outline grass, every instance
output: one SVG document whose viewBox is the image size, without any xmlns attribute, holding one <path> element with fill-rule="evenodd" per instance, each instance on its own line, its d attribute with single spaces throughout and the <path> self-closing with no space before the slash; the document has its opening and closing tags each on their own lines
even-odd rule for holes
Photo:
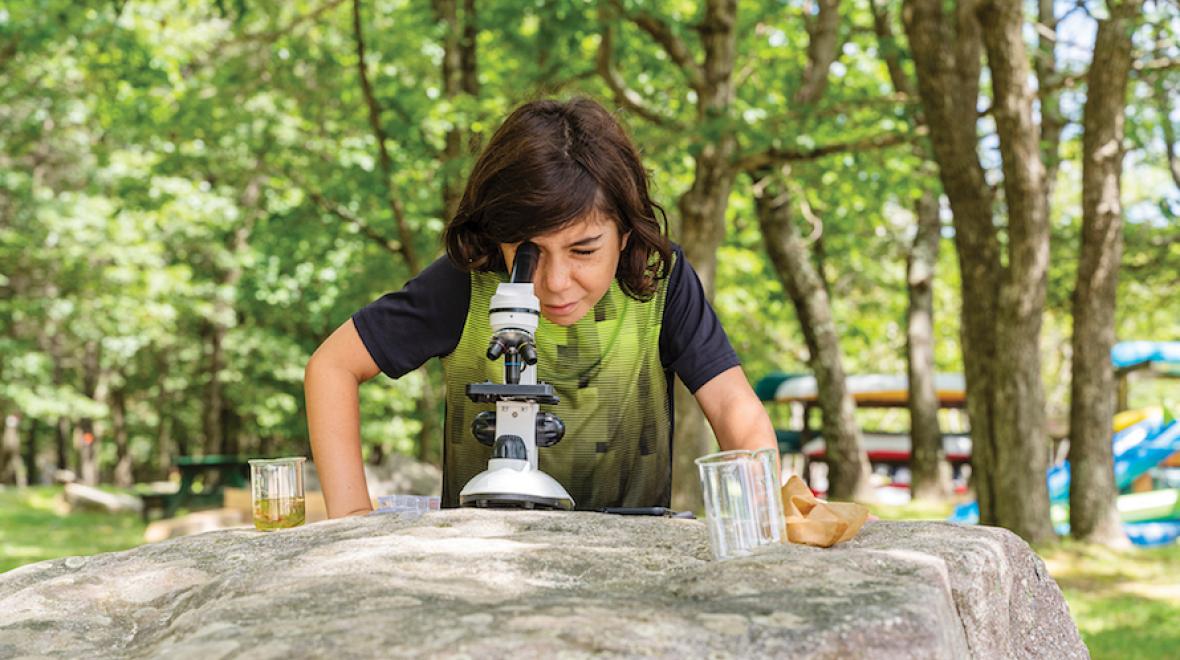
<svg viewBox="0 0 1180 660">
<path fill-rule="evenodd" d="M 1180 628 L 1176 624 L 1180 619 L 1180 545 L 1146 549 L 1113 550 L 1066 541 L 1039 551 L 1063 591 L 1071 611 L 1093 658 L 1155 658 L 1176 657 L 1180 651 Z"/>
<path fill-rule="evenodd" d="M 23 489 L 7 488 L 0 490 L 0 573 L 19 566 L 48 559 L 77 555 L 87 555 L 122 550 L 143 544 L 145 526 L 137 514 L 113 514 L 85 512 L 67 513 L 60 486 L 36 486 Z"/>
<path fill-rule="evenodd" d="M 871 512 L 883 520 L 946 520 L 950 515 L 953 508 L 952 504 L 940 503 L 911 502 L 903 505 L 889 505 L 873 504 L 869 507 Z"/>
</svg>

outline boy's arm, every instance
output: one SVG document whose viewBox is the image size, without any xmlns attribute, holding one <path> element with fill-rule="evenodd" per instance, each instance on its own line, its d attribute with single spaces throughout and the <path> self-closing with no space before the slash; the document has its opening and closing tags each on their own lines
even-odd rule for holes
<svg viewBox="0 0 1180 660">
<path fill-rule="evenodd" d="M 695 397 L 711 426 L 722 450 L 774 448 L 777 457 L 777 441 L 773 426 L 768 414 L 747 380 L 741 367 L 735 366 L 719 374 L 707 382 L 695 392 Z"/>
<path fill-rule="evenodd" d="M 363 468 L 360 437 L 359 385 L 381 371 L 363 344 L 350 318 L 322 343 L 308 362 L 305 372 L 305 396 L 312 451 L 329 518 L 368 513 L 372 509 Z"/>
</svg>

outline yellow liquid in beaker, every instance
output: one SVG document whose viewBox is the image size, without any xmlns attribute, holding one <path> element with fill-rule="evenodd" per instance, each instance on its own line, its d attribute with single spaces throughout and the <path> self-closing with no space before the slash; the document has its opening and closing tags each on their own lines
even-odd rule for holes
<svg viewBox="0 0 1180 660">
<path fill-rule="evenodd" d="M 305 502 L 303 497 L 284 497 L 286 498 L 263 499 L 254 501 L 254 525 L 258 530 L 267 531 L 295 527 L 305 523 Z"/>
</svg>

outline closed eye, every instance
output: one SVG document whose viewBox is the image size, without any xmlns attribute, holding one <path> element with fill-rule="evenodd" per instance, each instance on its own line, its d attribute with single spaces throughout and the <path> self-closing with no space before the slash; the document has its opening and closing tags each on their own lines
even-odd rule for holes
<svg viewBox="0 0 1180 660">
<path fill-rule="evenodd" d="M 581 256 L 588 256 L 594 254 L 599 250 L 596 248 L 594 249 L 576 249 L 572 250 L 573 254 Z"/>
</svg>

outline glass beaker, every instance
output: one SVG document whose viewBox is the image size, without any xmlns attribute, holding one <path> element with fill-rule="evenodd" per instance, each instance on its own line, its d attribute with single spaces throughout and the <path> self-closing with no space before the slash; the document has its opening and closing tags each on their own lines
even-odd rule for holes
<svg viewBox="0 0 1180 660">
<path fill-rule="evenodd" d="M 778 463 L 777 448 L 763 448 L 752 452 L 754 464 L 751 468 L 755 478 L 761 485 L 755 488 L 756 509 L 760 530 L 760 544 L 782 542 L 785 529 L 784 511 L 782 502 L 781 479 Z"/>
<path fill-rule="evenodd" d="M 303 475 L 304 456 L 272 459 L 250 459 L 254 526 L 259 530 L 268 531 L 299 526 L 306 522 Z"/>
<path fill-rule="evenodd" d="M 696 459 L 702 482 L 707 524 L 711 549 L 715 558 L 721 560 L 748 554 L 756 547 L 764 544 L 781 542 L 783 531 L 783 517 L 777 465 L 773 448 L 754 450 L 730 450 L 708 455 Z"/>
</svg>

